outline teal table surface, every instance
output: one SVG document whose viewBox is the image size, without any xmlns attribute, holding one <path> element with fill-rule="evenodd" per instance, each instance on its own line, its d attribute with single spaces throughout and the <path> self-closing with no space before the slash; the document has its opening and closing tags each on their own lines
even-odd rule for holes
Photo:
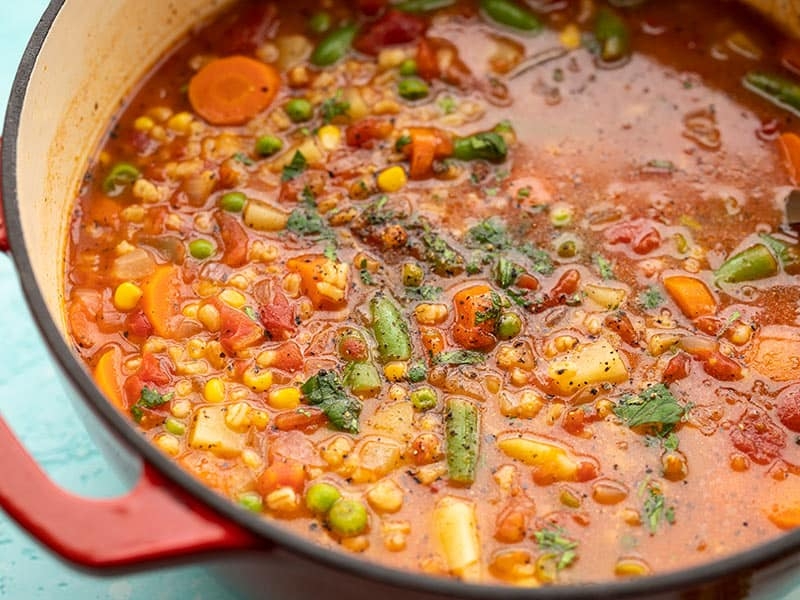
<svg viewBox="0 0 800 600">
<path fill-rule="evenodd" d="M 98 497 L 114 496 L 123 491 L 123 487 L 90 440 L 61 387 L 58 373 L 30 317 L 10 257 L 0 255 L 0 327 L 5 341 L 0 346 L 0 412 L 36 459 L 59 484 L 76 493 Z M 199 566 L 187 566 L 134 575 L 98 577 L 81 573 L 62 562 L 18 527 L 0 510 L 0 599 L 43 600 L 67 598 L 71 599 L 150 600 L 179 598 L 183 600 L 231 600 L 237 597 Z M 20 2 L 1 0 L 0 8 L 0 114 L 4 115 L 5 107 L 19 60 L 31 34 L 47 4 L 45 0 L 27 0 Z"/>
</svg>

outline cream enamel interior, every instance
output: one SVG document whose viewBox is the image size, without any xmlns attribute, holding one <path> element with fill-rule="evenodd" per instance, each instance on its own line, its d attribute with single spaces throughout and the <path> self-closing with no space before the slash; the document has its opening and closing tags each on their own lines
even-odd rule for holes
<svg viewBox="0 0 800 600">
<path fill-rule="evenodd" d="M 96 148 L 100 138 L 131 89 L 169 47 L 177 42 L 192 26 L 214 14 L 231 0 L 175 0 L 158 2 L 151 0 L 67 0 L 59 12 L 39 54 L 27 89 L 20 121 L 17 150 L 18 202 L 23 233 L 35 276 L 51 314 L 61 330 L 65 331 L 62 302 L 65 252 L 71 207 L 86 169 L 88 159 Z"/>
</svg>

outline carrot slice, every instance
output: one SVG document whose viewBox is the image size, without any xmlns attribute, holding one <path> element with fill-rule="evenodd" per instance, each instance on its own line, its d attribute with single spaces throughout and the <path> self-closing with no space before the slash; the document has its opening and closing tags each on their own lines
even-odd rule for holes
<svg viewBox="0 0 800 600">
<path fill-rule="evenodd" d="M 110 402 L 121 411 L 127 411 L 127 406 L 123 394 L 119 379 L 121 355 L 119 348 L 115 346 L 103 353 L 97 362 L 93 373 L 96 384 Z"/>
<path fill-rule="evenodd" d="M 171 265 L 163 265 L 156 268 L 155 272 L 144 280 L 142 285 L 143 293 L 141 304 L 144 312 L 151 324 L 156 335 L 163 337 L 172 337 L 176 329 L 175 319 L 180 311 L 178 297 L 179 293 L 177 269 Z"/>
<path fill-rule="evenodd" d="M 684 314 L 690 318 L 696 318 L 701 316 L 714 314 L 716 310 L 716 301 L 704 282 L 693 277 L 685 276 L 672 276 L 664 279 L 664 285 L 666 290 Z"/>
<path fill-rule="evenodd" d="M 779 138 L 779 144 L 783 153 L 789 174 L 790 180 L 793 185 L 797 185 L 800 180 L 800 136 L 793 133 L 782 133 Z"/>
<path fill-rule="evenodd" d="M 280 76 L 277 70 L 272 66 L 242 55 L 236 55 L 210 61 L 191 79 L 188 90 L 189 100 L 194 110 L 207 121 L 216 125 L 236 125 L 243 124 L 263 110 L 273 101 L 280 87 Z"/>
</svg>

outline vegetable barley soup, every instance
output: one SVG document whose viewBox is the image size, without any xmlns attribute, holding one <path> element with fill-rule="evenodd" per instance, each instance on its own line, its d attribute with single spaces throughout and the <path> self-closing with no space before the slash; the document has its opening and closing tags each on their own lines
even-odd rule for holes
<svg viewBox="0 0 800 600">
<path fill-rule="evenodd" d="M 109 400 L 157 447 L 210 487 L 242 506 L 338 552 L 360 553 L 369 561 L 462 580 L 532 586 L 600 581 L 673 571 L 744 550 L 800 523 L 800 244 L 787 219 L 786 199 L 800 175 L 800 51 L 742 6 L 711 2 L 546 2 L 422 0 L 354 2 L 241 3 L 186 39 L 141 83 L 109 130 L 88 173 L 74 210 L 67 266 L 66 312 L 74 344 Z"/>
</svg>

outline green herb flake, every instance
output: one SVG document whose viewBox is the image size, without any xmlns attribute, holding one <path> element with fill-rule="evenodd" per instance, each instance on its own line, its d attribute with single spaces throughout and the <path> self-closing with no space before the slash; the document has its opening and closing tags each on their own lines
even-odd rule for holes
<svg viewBox="0 0 800 600">
<path fill-rule="evenodd" d="M 555 270 L 555 266 L 551 257 L 545 250 L 538 248 L 528 241 L 517 249 L 531 261 L 532 270 L 542 275 L 551 275 Z"/>
<path fill-rule="evenodd" d="M 678 403 L 675 397 L 662 382 L 645 389 L 635 396 L 627 395 L 614 407 L 614 413 L 625 422 L 628 427 L 634 428 L 642 426 L 650 426 L 661 432 L 671 431 L 673 427 L 679 423 L 687 412 L 687 408 Z"/>
<path fill-rule="evenodd" d="M 252 159 L 242 152 L 236 152 L 232 158 L 236 161 L 247 166 L 251 166 L 255 164 L 255 163 Z"/>
<path fill-rule="evenodd" d="M 432 301 L 439 298 L 443 292 L 442 288 L 438 286 L 425 285 L 413 287 L 407 286 L 405 290 L 406 295 L 409 299 L 414 300 Z"/>
<path fill-rule="evenodd" d="M 566 532 L 561 527 L 546 527 L 538 531 L 534 532 L 534 538 L 540 549 L 547 553 L 556 555 L 558 559 L 556 566 L 557 570 L 561 570 L 570 566 L 574 561 L 577 556 L 575 551 L 578 546 L 577 542 L 566 537 Z"/>
<path fill-rule="evenodd" d="M 638 299 L 638 303 L 644 308 L 652 310 L 657 308 L 664 303 L 665 299 L 659 289 L 655 286 L 650 286 L 639 294 Z"/>
<path fill-rule="evenodd" d="M 317 374 L 308 379 L 300 388 L 308 404 L 318 406 L 326 415 L 332 424 L 339 429 L 351 433 L 358 433 L 359 429 L 358 419 L 362 409 L 361 402 L 347 394 L 338 376 L 333 371 L 320 370 Z"/>
<path fill-rule="evenodd" d="M 406 146 L 412 143 L 412 138 L 408 135 L 402 135 L 395 141 L 395 150 L 399 152 Z"/>
<path fill-rule="evenodd" d="M 340 88 L 334 97 L 327 99 L 321 104 L 320 109 L 323 120 L 326 124 L 331 122 L 337 117 L 346 115 L 350 107 L 349 102 L 342 100 L 342 91 Z"/>
<path fill-rule="evenodd" d="M 675 511 L 674 507 L 666 505 L 665 497 L 660 489 L 657 486 L 651 485 L 646 488 L 643 510 L 646 523 L 651 535 L 655 535 L 663 522 L 671 524 L 675 524 Z"/>
<path fill-rule="evenodd" d="M 614 279 L 615 277 L 612 263 L 599 253 L 595 253 L 592 257 L 593 262 L 597 268 L 602 279 L 607 280 Z"/>
<path fill-rule="evenodd" d="M 298 149 L 294 154 L 289 164 L 283 167 L 281 179 L 284 182 L 295 179 L 305 171 L 307 167 L 307 161 L 304 155 Z"/>
<path fill-rule="evenodd" d="M 174 393 L 170 393 L 162 395 L 157 390 L 149 388 L 145 386 L 140 393 L 140 396 L 136 403 L 131 407 L 131 413 L 137 423 L 141 421 L 144 415 L 143 409 L 151 409 L 156 408 L 170 401 Z"/>
<path fill-rule="evenodd" d="M 480 222 L 468 230 L 466 236 L 466 244 L 472 248 L 479 248 L 490 251 L 497 250 L 502 250 L 511 246 L 511 242 L 505 224 L 499 219 L 494 217 Z"/>
<path fill-rule="evenodd" d="M 457 108 L 457 103 L 452 96 L 447 95 L 442 97 L 437 101 L 437 105 L 440 111 L 445 115 L 449 115 L 455 112 Z"/>
</svg>

